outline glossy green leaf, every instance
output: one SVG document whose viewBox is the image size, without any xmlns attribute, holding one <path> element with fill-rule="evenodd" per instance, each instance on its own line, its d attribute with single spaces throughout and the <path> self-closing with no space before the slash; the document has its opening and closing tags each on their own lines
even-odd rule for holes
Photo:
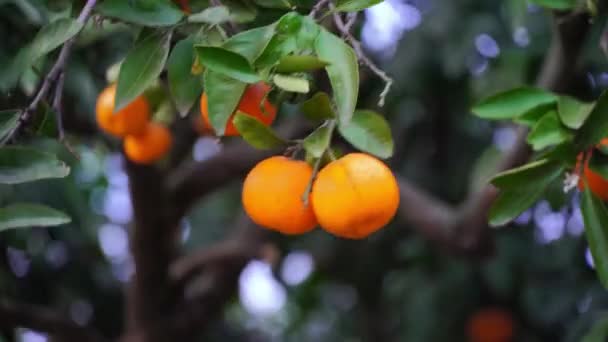
<svg viewBox="0 0 608 342">
<path fill-rule="evenodd" d="M 301 104 L 300 107 L 304 114 L 307 118 L 313 121 L 323 121 L 323 120 L 335 118 L 336 116 L 331 106 L 331 102 L 329 97 L 326 93 L 322 92 L 318 92 L 312 97 Z"/>
<path fill-rule="evenodd" d="M 289 9 L 293 7 L 293 5 L 287 0 L 254 0 L 255 4 L 261 7 L 279 9 Z"/>
<path fill-rule="evenodd" d="M 196 51 L 201 62 L 208 69 L 246 83 L 254 83 L 261 80 L 260 76 L 255 71 L 247 59 L 243 56 L 234 52 L 221 47 L 205 46 L 195 46 Z"/>
<path fill-rule="evenodd" d="M 605 316 L 594 322 L 591 328 L 585 335 L 580 342 L 602 342 L 608 340 L 608 316 Z"/>
<path fill-rule="evenodd" d="M 585 232 L 594 263 L 597 274 L 603 286 L 608 289 L 608 211 L 600 198 L 598 198 L 586 185 L 581 202 L 581 210 L 585 227 Z"/>
<path fill-rule="evenodd" d="M 501 189 L 534 186 L 534 183 L 538 180 L 553 172 L 560 164 L 560 163 L 546 159 L 534 161 L 516 168 L 510 169 L 502 172 L 496 175 L 491 179 L 491 183 L 495 186 Z"/>
<path fill-rule="evenodd" d="M 572 138 L 572 134 L 567 129 L 562 126 L 557 114 L 555 111 L 550 111 L 543 116 L 532 129 L 528 135 L 527 142 L 537 151 L 552 145 L 556 145 L 564 142 Z"/>
<path fill-rule="evenodd" d="M 63 178 L 69 174 L 70 168 L 63 162 L 59 160 L 53 155 L 42 152 L 31 148 L 12 146 L 0 147 L 0 184 L 16 184 L 49 178 Z"/>
<path fill-rule="evenodd" d="M 535 126 L 542 117 L 550 111 L 554 111 L 556 107 L 555 103 L 548 104 L 537 106 L 528 111 L 522 115 L 514 119 L 513 121 L 518 124 L 527 126 L 531 128 Z"/>
<path fill-rule="evenodd" d="M 491 182 L 501 190 L 498 197 L 493 204 L 489 213 L 489 224 L 492 226 L 498 226 L 506 224 L 515 218 L 541 198 L 546 189 L 552 182 L 560 177 L 565 169 L 562 163 L 556 161 L 544 160 L 540 160 L 525 165 L 518 168 L 503 172 L 493 178 Z"/>
<path fill-rule="evenodd" d="M 70 217 L 63 213 L 55 209 L 43 205 L 26 203 L 16 203 L 5 207 L 0 208 L 0 231 L 17 228 L 40 227 L 47 227 L 65 224 L 71 222 Z"/>
<path fill-rule="evenodd" d="M 530 2 L 550 9 L 561 10 L 566 10 L 575 8 L 577 4 L 577 0 L 529 0 Z"/>
<path fill-rule="evenodd" d="M 290 73 L 305 72 L 323 68 L 330 64 L 330 63 L 322 60 L 314 56 L 306 55 L 289 55 L 280 59 L 277 65 L 275 70 L 280 73 Z"/>
<path fill-rule="evenodd" d="M 272 129 L 257 119 L 246 114 L 238 110 L 233 120 L 235 126 L 244 140 L 252 146 L 259 149 L 267 149 L 274 148 L 285 145 L 287 142 L 274 133 Z"/>
<path fill-rule="evenodd" d="M 353 116 L 357 103 L 359 83 L 359 76 L 358 61 L 353 49 L 340 38 L 325 30 L 321 30 L 317 38 L 315 46 L 316 53 L 321 59 L 332 61 L 331 65 L 326 66 L 326 70 L 332 87 L 334 100 L 337 108 L 338 117 L 341 124 L 347 124 Z"/>
<path fill-rule="evenodd" d="M 193 105 L 200 96 L 203 88 L 203 79 L 202 74 L 196 75 L 192 73 L 193 62 L 195 57 L 194 50 L 194 41 L 192 37 L 181 40 L 177 43 L 173 49 L 167 61 L 167 67 L 169 90 L 179 113 L 183 116 L 187 114 Z"/>
<path fill-rule="evenodd" d="M 231 16 L 229 11 L 227 7 L 223 6 L 215 6 L 207 8 L 200 12 L 188 16 L 188 21 L 194 23 L 204 23 L 212 25 L 217 25 L 231 20 Z"/>
<path fill-rule="evenodd" d="M 469 188 L 471 193 L 479 191 L 489 184 L 490 179 L 495 175 L 498 166 L 503 156 L 503 153 L 493 145 L 486 148 L 476 161 L 469 176 Z"/>
<path fill-rule="evenodd" d="M 381 3 L 384 0 L 339 0 L 337 3 L 336 10 L 344 12 L 357 12 Z"/>
<path fill-rule="evenodd" d="M 300 93 L 309 93 L 310 89 L 309 81 L 307 79 L 303 78 L 284 75 L 278 74 L 273 75 L 273 83 L 278 87 L 286 91 Z"/>
<path fill-rule="evenodd" d="M 594 103 L 587 103 L 581 102 L 571 97 L 567 96 L 561 96 L 558 101 L 558 105 L 557 105 L 559 117 L 565 126 L 573 129 L 577 129 L 581 127 L 591 112 L 594 106 Z"/>
<path fill-rule="evenodd" d="M 314 48 L 314 42 L 318 35 L 320 28 L 311 18 L 293 12 L 289 12 L 279 19 L 276 23 L 275 34 L 264 51 L 255 62 L 256 66 L 263 69 L 276 65 L 283 58 L 299 50 L 308 50 Z"/>
<path fill-rule="evenodd" d="M 608 136 L 608 115 L 605 114 L 608 112 L 608 91 L 604 91 L 597 100 L 595 105 L 583 124 L 577 132 L 575 139 L 575 143 L 579 149 L 583 149 L 599 142 L 604 137 Z"/>
<path fill-rule="evenodd" d="M 483 100 L 472 108 L 473 113 L 479 117 L 486 119 L 499 120 L 516 118 L 538 106 L 554 103 L 557 101 L 557 96 L 549 92 L 535 88 L 526 87 L 522 87 L 499 93 Z"/>
<path fill-rule="evenodd" d="M 223 43 L 222 47 L 243 56 L 251 63 L 252 63 L 260 56 L 271 40 L 275 32 L 276 23 L 269 25 L 241 32 L 229 38 Z"/>
<path fill-rule="evenodd" d="M 347 123 L 340 122 L 338 128 L 341 135 L 351 144 L 358 149 L 382 158 L 388 158 L 392 156 L 394 147 L 390 126 L 384 117 L 372 111 L 366 110 L 357 110 L 351 120 Z"/>
<path fill-rule="evenodd" d="M 608 156 L 604 154 L 600 153 L 592 153 L 588 164 L 589 168 L 606 179 L 608 179 Z"/>
<path fill-rule="evenodd" d="M 211 124 L 217 135 L 221 136 L 224 134 L 225 128 L 230 117 L 236 109 L 241 97 L 245 90 L 247 84 L 224 75 L 207 69 L 204 74 L 205 93 L 208 99 L 208 111 Z"/>
<path fill-rule="evenodd" d="M 96 10 L 104 16 L 121 20 L 126 22 L 144 26 L 170 26 L 179 22 L 183 17 L 183 12 L 170 0 L 157 0 L 153 6 L 145 6 L 140 2 L 124 0 L 105 0 L 96 5 Z"/>
<path fill-rule="evenodd" d="M 145 35 L 138 40 L 127 55 L 121 66 L 118 78 L 115 103 L 115 111 L 120 110 L 144 92 L 148 86 L 152 85 L 160 74 L 166 62 L 170 48 L 171 34 L 160 34 L 156 31 Z"/>
<path fill-rule="evenodd" d="M 571 141 L 567 141 L 556 146 L 548 150 L 540 155 L 539 159 L 546 159 L 554 161 L 559 161 L 567 167 L 573 168 L 575 164 L 576 157 L 579 153 Z"/>
<path fill-rule="evenodd" d="M 13 130 L 17 125 L 19 118 L 20 114 L 20 110 L 4 110 L 0 112 L 0 146 L 4 140 Z"/>
<path fill-rule="evenodd" d="M 257 17 L 258 13 L 257 8 L 253 4 L 248 1 L 244 0 L 223 0 L 222 4 L 229 8 L 231 15 L 231 20 L 237 23 L 245 23 L 253 21 Z"/>
<path fill-rule="evenodd" d="M 306 137 L 303 141 L 303 145 L 306 151 L 310 155 L 315 158 L 320 158 L 329 146 L 331 141 L 332 135 L 335 125 L 335 121 L 327 121 L 322 125 L 320 126 Z"/>
<path fill-rule="evenodd" d="M 73 37 L 82 29 L 83 25 L 75 19 L 69 18 L 63 18 L 52 22 L 41 29 L 29 46 L 29 54 L 30 62 L 32 62 L 36 59 L 52 51 L 60 46 Z"/>
</svg>

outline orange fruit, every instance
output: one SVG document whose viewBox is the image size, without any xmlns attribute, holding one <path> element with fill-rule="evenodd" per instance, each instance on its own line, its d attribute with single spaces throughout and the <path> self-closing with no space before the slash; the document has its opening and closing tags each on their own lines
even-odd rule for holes
<svg viewBox="0 0 608 342">
<path fill-rule="evenodd" d="M 608 180 L 605 179 L 599 174 L 590 169 L 588 165 L 590 159 L 586 159 L 584 164 L 583 173 L 579 178 L 578 187 L 580 191 L 584 191 L 585 187 L 584 179 L 586 180 L 590 188 L 593 193 L 604 201 L 608 201 Z M 581 153 L 577 157 L 577 162 L 575 168 L 575 172 L 580 172 L 580 164 L 585 154 Z M 604 138 L 597 146 L 608 146 L 608 138 Z"/>
<path fill-rule="evenodd" d="M 163 125 L 151 122 L 145 127 L 144 133 L 137 135 L 130 135 L 125 138 L 124 143 L 124 150 L 127 157 L 132 161 L 139 164 L 150 164 L 160 159 L 166 154 L 170 147 L 172 142 L 172 137 L 170 131 Z"/>
<path fill-rule="evenodd" d="M 390 169 L 380 160 L 367 154 L 361 153 L 351 153 L 328 164 L 319 172 L 313 185 L 311 196 L 311 202 L 321 228 L 337 236 L 346 238 L 359 239 L 366 237 L 386 225 L 392 219 L 396 212 L 399 204 L 399 191 L 397 182 Z"/>
<path fill-rule="evenodd" d="M 116 112 L 113 112 L 115 100 L 116 89 L 116 85 L 114 84 L 105 88 L 98 96 L 96 104 L 96 119 L 98 124 L 101 129 L 110 134 L 120 137 L 133 134 L 139 134 L 144 131 L 150 116 L 150 108 L 146 99 L 142 96 L 138 97 L 126 106 Z"/>
<path fill-rule="evenodd" d="M 234 113 L 230 117 L 225 128 L 225 136 L 237 136 L 239 133 L 232 121 L 237 109 L 248 115 L 257 119 L 267 126 L 271 125 L 275 118 L 277 111 L 275 106 L 266 99 L 263 99 L 270 90 L 270 86 L 263 82 L 258 82 L 258 83 L 247 86 Z M 206 127 L 211 129 L 208 110 L 208 99 L 206 94 L 204 91 L 200 100 L 200 110 Z M 262 100 L 264 101 L 263 105 L 265 113 L 261 111 L 260 105 Z M 230 96 L 230 94 L 226 94 L 226 96 Z"/>
<path fill-rule="evenodd" d="M 514 323 L 511 314 L 500 308 L 487 308 L 478 311 L 470 317 L 467 326 L 467 332 L 470 342 L 508 342 L 513 340 L 514 334 Z"/>
<path fill-rule="evenodd" d="M 317 224 L 311 205 L 305 205 L 302 199 L 313 173 L 312 168 L 304 161 L 294 160 L 281 156 L 273 156 L 258 163 L 248 174 L 244 182 L 242 193 L 242 203 L 247 214 L 255 223 L 263 227 L 281 232 L 285 234 L 301 234 L 312 230 Z"/>
</svg>

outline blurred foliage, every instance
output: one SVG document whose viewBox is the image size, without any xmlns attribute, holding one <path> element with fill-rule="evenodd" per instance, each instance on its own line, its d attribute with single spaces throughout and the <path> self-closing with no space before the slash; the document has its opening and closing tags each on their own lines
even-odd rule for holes
<svg viewBox="0 0 608 342">
<path fill-rule="evenodd" d="M 480 309 L 494 305 L 511 313 L 515 322 L 517 341 L 579 341 L 590 332 L 601 334 L 608 308 L 608 295 L 585 260 L 586 244 L 580 234 L 565 233 L 567 221 L 577 215 L 577 199 L 558 206 L 563 219 L 561 238 L 548 242 L 540 239 L 543 209 L 536 206 L 528 223 L 511 225 L 492 232 L 496 239 L 496 255 L 486 260 L 457 259 L 419 237 L 398 220 L 365 241 L 343 241 L 317 230 L 299 238 L 275 237 L 283 253 L 302 249 L 315 255 L 315 272 L 303 283 L 295 287 L 287 286 L 287 303 L 280 313 L 270 318 L 251 317 L 236 299 L 225 310 L 225 321 L 212 327 L 204 341 L 244 340 L 246 336 L 278 341 L 464 341 L 468 317 Z M 406 2 L 420 11 L 423 21 L 402 36 L 392 57 L 375 56 L 396 82 L 381 112 L 389 119 L 396 149 L 390 165 L 399 174 L 455 204 L 489 177 L 486 170 L 500 151 L 500 144 L 493 144 L 503 124 L 486 122 L 471 116 L 471 104 L 493 93 L 533 82 L 549 43 L 551 21 L 548 12 L 538 7 L 522 5 L 522 1 L 414 0 Z M 97 93 L 106 85 L 106 70 L 124 57 L 135 38 L 135 32 L 118 23 L 99 26 L 90 21 L 78 41 L 67 70 L 65 107 L 70 116 L 67 129 L 84 133 L 69 136 L 81 159 L 77 160 L 55 141 L 41 139 L 33 142 L 55 152 L 73 168 L 68 178 L 0 188 L 0 205 L 29 200 L 44 203 L 69 214 L 73 221 L 63 227 L 13 231 L 0 234 L 1 252 L 0 291 L 3 295 L 33 303 L 50 305 L 75 316 L 75 303 L 87 302 L 93 310 L 91 323 L 108 336 L 117 336 L 122 326 L 123 283 L 116 278 L 125 268 L 105 256 L 99 244 L 99 229 L 111 219 L 104 215 L 104 200 L 111 191 L 127 192 L 116 141 L 109 141 L 94 130 L 94 106 Z M 0 79 L 6 76 L 11 61 L 44 24 L 73 12 L 82 2 L 62 0 L 0 0 Z M 240 185 L 237 181 L 201 200 L 183 223 L 188 228 L 185 250 L 213 244 L 229 234 L 240 209 Z M 588 42 L 589 46 L 581 64 L 588 77 L 586 98 L 595 98 L 607 84 L 606 62 L 596 44 L 600 31 L 596 28 Z M 39 80 L 38 70 L 44 70 L 54 58 L 43 59 L 21 79 L 18 90 L 0 93 L 0 109 L 15 108 L 25 103 Z M 359 107 L 374 108 L 383 83 L 363 70 Z M 494 38 L 501 51 L 494 59 L 482 56 L 476 48 L 475 41 L 482 32 Z M 252 25 L 266 24 L 276 20 L 281 11 L 264 8 Z M 524 26 L 530 43 L 517 45 L 513 37 Z M 207 5 L 193 0 L 193 10 Z"/>
</svg>

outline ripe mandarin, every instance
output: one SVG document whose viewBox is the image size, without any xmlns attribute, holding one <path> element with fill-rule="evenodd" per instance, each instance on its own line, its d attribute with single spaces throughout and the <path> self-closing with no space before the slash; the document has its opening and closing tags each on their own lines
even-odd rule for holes
<svg viewBox="0 0 608 342">
<path fill-rule="evenodd" d="M 258 82 L 258 83 L 247 86 L 234 113 L 230 117 L 225 128 L 225 136 L 236 136 L 240 134 L 234 125 L 232 120 L 237 110 L 239 110 L 248 115 L 257 119 L 267 126 L 271 125 L 275 118 L 277 112 L 276 107 L 265 98 L 266 94 L 270 91 L 270 86 L 263 82 Z M 204 91 L 200 101 L 200 110 L 206 127 L 211 128 L 208 110 L 208 99 L 206 94 Z M 260 103 L 263 101 L 264 112 L 263 113 L 260 107 Z"/>
<path fill-rule="evenodd" d="M 170 147 L 172 142 L 172 137 L 170 131 L 163 125 L 156 123 L 150 122 L 146 127 L 143 133 L 139 135 L 130 135 L 125 138 L 124 143 L 124 147 L 125 153 L 129 160 L 139 164 L 150 164 L 160 159 L 166 154 Z"/>
<path fill-rule="evenodd" d="M 116 90 L 116 85 L 114 84 L 105 88 L 98 96 L 96 104 L 96 119 L 98 124 L 101 129 L 110 134 L 120 137 L 133 134 L 139 134 L 144 131 L 150 116 L 150 110 L 148 102 L 143 96 L 139 96 L 126 106 L 114 113 L 113 111 L 114 107 Z"/>
<path fill-rule="evenodd" d="M 590 188 L 593 193 L 604 201 L 608 201 L 608 180 L 605 179 L 599 174 L 590 169 L 588 165 L 589 163 L 589 157 L 584 164 L 583 173 L 579 179 L 578 186 L 579 190 L 582 191 L 584 190 L 585 186 L 584 180 L 586 180 Z M 581 153 L 577 157 L 577 162 L 575 168 L 575 172 L 580 172 L 580 164 L 585 154 Z M 608 146 L 608 138 L 603 138 L 598 146 Z"/>
<path fill-rule="evenodd" d="M 312 188 L 311 199 L 312 206 L 321 228 L 337 236 L 354 239 L 361 239 L 380 229 L 390 221 L 397 211 L 399 200 L 399 191 L 397 182 L 390 169 L 379 159 L 363 153 L 351 153 L 328 164 L 318 174 Z"/>
<path fill-rule="evenodd" d="M 274 156 L 259 162 L 249 173 L 244 182 L 242 193 L 242 200 L 245 211 L 255 223 L 261 226 L 287 234 L 301 234 L 311 230 L 318 224 L 310 204 L 305 205 L 302 198 L 313 172 L 311 167 L 305 161 L 292 160 L 282 156 Z"/>
<path fill-rule="evenodd" d="M 487 308 L 478 311 L 470 317 L 467 328 L 467 332 L 469 337 L 469 341 L 474 342 L 508 342 L 512 341 L 514 334 L 514 323 L 511 315 L 507 312 L 499 308 Z"/>
</svg>

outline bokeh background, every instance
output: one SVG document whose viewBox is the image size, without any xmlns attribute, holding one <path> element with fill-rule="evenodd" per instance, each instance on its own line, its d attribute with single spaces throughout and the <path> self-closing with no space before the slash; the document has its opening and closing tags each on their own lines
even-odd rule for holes
<svg viewBox="0 0 608 342">
<path fill-rule="evenodd" d="M 225 308 L 221 320 L 209 328 L 202 341 L 468 341 L 467 326 L 472 316 L 487 308 L 499 308 L 511 317 L 516 341 L 581 341 L 594 325 L 608 318 L 608 295 L 597 280 L 587 246 L 576 192 L 541 201 L 511 224 L 491 232 L 496 247 L 492 256 L 454 256 L 439 244 L 429 242 L 398 217 L 384 229 L 363 241 L 344 241 L 318 230 L 296 238 L 272 236 L 282 254 L 274 266 L 258 259 L 248 263 L 240 274 L 237 292 Z M 396 145 L 396 155 L 389 161 L 394 172 L 450 203 L 457 204 L 471 191 L 484 186 L 497 160 L 516 141 L 514 127 L 473 117 L 469 107 L 483 97 L 508 88 L 533 83 L 550 42 L 551 16 L 548 11 L 523 1 L 429 0 L 388 0 L 365 11 L 355 28 L 369 54 L 395 81 L 385 106 L 378 110 L 389 119 Z M 46 203 L 71 215 L 73 223 L 58 228 L 17 230 L 0 234 L 0 293 L 11 298 L 57 308 L 79 324 L 95 326 L 108 336 L 118 336 L 123 326 L 124 287 L 133 271 L 127 235 L 133 215 L 124 163 L 117 144 L 96 131 L 93 111 L 97 94 L 106 84 L 106 70 L 124 56 L 133 39 L 133 30 L 120 24 L 105 24 L 100 28 L 89 25 L 78 42 L 69 64 L 66 82 L 66 126 L 79 161 L 50 139 L 35 142 L 55 151 L 73 167 L 67 179 L 43 181 L 25 185 L 0 187 L 0 206 L 20 199 Z M 184 251 L 210 246 L 230 234 L 235 221 L 241 214 L 239 179 L 200 200 L 180 225 Z M 0 80 L 19 48 L 27 44 L 43 24 L 66 15 L 66 1 L 0 0 Z M 581 95 L 592 99 L 608 86 L 607 61 L 598 46 L 601 27 L 594 24 L 581 61 Z M 35 89 L 39 76 L 34 68 L 23 77 L 17 89 L 0 94 L 1 109 L 22 106 Z M 363 70 L 360 107 L 375 108 L 383 83 L 372 74 Z M 222 152 L 223 142 L 209 136 L 198 137 L 189 157 L 200 162 Z M 24 342 L 48 341 L 43 333 L 20 328 L 15 338 Z M 261 17 L 273 17 L 270 9 Z"/>
</svg>

